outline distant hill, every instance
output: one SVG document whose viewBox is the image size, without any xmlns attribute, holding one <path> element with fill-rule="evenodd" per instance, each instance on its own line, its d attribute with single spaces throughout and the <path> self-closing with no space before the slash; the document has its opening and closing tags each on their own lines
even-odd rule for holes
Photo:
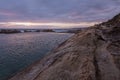
<svg viewBox="0 0 120 80">
<path fill-rule="evenodd" d="M 0 29 L 0 33 L 2 34 L 6 34 L 19 33 L 32 32 L 55 32 L 51 29 Z"/>
</svg>

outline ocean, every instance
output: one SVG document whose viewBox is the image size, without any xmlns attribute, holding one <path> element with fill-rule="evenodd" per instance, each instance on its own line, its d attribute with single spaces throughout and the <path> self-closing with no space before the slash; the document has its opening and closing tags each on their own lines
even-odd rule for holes
<svg viewBox="0 0 120 80">
<path fill-rule="evenodd" d="M 0 34 L 0 80 L 6 80 L 10 77 L 26 67 L 32 63 L 40 59 L 41 59 L 50 51 L 69 38 L 74 34 L 66 33 L 59 33 L 45 32 L 47 33 L 43 32 L 37 33 L 38 32 L 34 32 L 32 33 L 24 33 L 8 34 Z"/>
</svg>

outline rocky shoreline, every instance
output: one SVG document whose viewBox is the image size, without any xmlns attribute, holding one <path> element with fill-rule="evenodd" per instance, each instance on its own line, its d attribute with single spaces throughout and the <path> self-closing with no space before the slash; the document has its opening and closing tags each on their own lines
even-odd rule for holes
<svg viewBox="0 0 120 80">
<path fill-rule="evenodd" d="M 27 68 L 17 74 L 10 79 L 8 80 L 120 80 L 120 14 L 119 14 L 107 22 L 101 23 L 103 24 L 96 25 L 89 29 L 81 31 L 80 33 L 74 35 L 74 36 L 63 43 L 57 48 L 51 52 L 41 60 L 33 64 Z"/>
<path fill-rule="evenodd" d="M 55 32 L 51 29 L 0 29 L 0 34 L 8 34 L 19 33 L 32 32 Z"/>
</svg>

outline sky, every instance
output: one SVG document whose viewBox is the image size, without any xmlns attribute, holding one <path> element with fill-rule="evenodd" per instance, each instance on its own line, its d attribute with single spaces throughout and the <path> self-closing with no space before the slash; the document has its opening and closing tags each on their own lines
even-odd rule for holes
<svg viewBox="0 0 120 80">
<path fill-rule="evenodd" d="M 93 25 L 107 20 L 111 18 L 117 14 L 120 13 L 120 0 L 0 0 L 0 28 L 68 28 L 81 27 L 85 27 Z"/>
</svg>

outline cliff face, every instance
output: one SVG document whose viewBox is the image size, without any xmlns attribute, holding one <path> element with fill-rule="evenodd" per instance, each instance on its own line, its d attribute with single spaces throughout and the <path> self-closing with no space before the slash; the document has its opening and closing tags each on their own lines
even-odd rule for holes
<svg viewBox="0 0 120 80">
<path fill-rule="evenodd" d="M 56 49 L 53 51 L 43 59 L 42 60 L 35 63 L 19 73 L 10 79 L 11 80 L 120 80 L 120 17 L 114 17 L 113 19 L 109 20 L 109 21 L 96 26 L 94 28 L 83 31 L 75 35 L 74 36 L 63 43 Z M 116 15 L 119 16 L 120 16 L 120 15 Z"/>
</svg>

